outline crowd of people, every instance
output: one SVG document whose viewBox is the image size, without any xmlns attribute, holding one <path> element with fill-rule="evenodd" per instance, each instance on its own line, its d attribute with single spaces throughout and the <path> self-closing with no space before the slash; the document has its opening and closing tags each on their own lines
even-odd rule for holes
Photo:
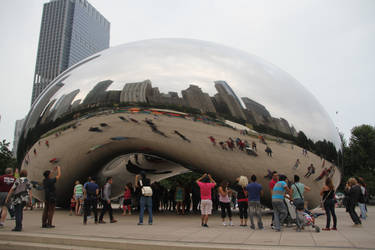
<svg viewBox="0 0 375 250">
<path fill-rule="evenodd" d="M 153 213 L 157 211 L 174 211 L 181 215 L 192 213 L 201 213 L 201 225 L 207 228 L 209 215 L 220 209 L 223 226 L 235 226 L 232 209 L 238 207 L 240 226 L 247 227 L 249 220 L 251 229 L 264 229 L 262 220 L 263 208 L 261 200 L 271 199 L 273 212 L 271 227 L 276 231 L 281 231 L 283 223 L 289 214 L 286 197 L 293 202 L 296 215 L 296 231 L 304 230 L 304 223 L 302 214 L 306 209 L 306 203 L 304 197 L 305 192 L 310 192 L 311 188 L 301 182 L 299 175 L 295 175 L 292 181 L 286 176 L 273 171 L 269 183 L 270 197 L 265 197 L 264 188 L 257 181 L 257 175 L 251 175 L 250 182 L 246 176 L 239 176 L 234 183 L 230 184 L 226 179 L 218 184 L 210 174 L 204 174 L 193 183 L 184 183 L 178 182 L 176 186 L 168 190 L 158 183 L 152 183 L 143 171 L 135 177 L 134 183 L 127 183 L 124 188 L 124 194 L 121 200 L 120 206 L 123 210 L 122 215 L 131 214 L 134 209 L 139 211 L 138 225 L 144 225 L 144 215 L 146 208 L 148 213 L 148 224 L 153 225 Z M 88 216 L 93 213 L 94 223 L 105 224 L 104 216 L 108 212 L 110 224 L 118 221 L 113 217 L 112 199 L 112 177 L 107 177 L 104 187 L 100 188 L 94 178 L 89 177 L 86 183 L 82 184 L 76 180 L 73 190 L 73 195 L 71 199 L 71 213 L 79 216 L 83 214 L 83 224 L 87 224 Z M 8 209 L 16 221 L 14 231 L 21 231 L 24 206 L 31 205 L 32 197 L 32 185 L 27 178 L 27 171 L 23 170 L 19 173 L 14 174 L 11 168 L 5 170 L 5 175 L 0 176 L 0 202 L 1 209 L 0 227 L 3 227 Z M 360 226 L 363 220 L 367 219 L 366 197 L 368 197 L 366 186 L 362 178 L 350 178 L 346 184 L 344 205 L 355 225 Z M 53 217 L 56 205 L 56 183 L 61 177 L 61 168 L 57 165 L 52 171 L 48 170 L 43 173 L 44 205 L 42 220 L 42 228 L 54 228 Z M 330 177 L 325 175 L 325 181 L 320 193 L 322 200 L 322 207 L 325 211 L 326 217 L 326 225 L 323 229 L 324 231 L 337 230 L 337 217 L 335 213 L 335 188 Z M 355 210 L 357 204 L 360 208 L 360 217 Z M 98 216 L 98 206 L 102 207 L 100 215 Z M 334 222 L 331 228 L 331 218 Z M 254 216 L 257 220 L 256 225 Z"/>
</svg>

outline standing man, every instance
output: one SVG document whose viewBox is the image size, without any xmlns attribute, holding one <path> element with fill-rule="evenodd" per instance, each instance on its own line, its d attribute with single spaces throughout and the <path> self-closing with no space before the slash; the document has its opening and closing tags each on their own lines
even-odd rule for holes
<svg viewBox="0 0 375 250">
<path fill-rule="evenodd" d="M 102 204 L 103 202 L 103 208 L 99 218 L 99 223 L 103 224 L 106 223 L 103 219 L 105 213 L 108 209 L 110 219 L 110 223 L 114 223 L 118 221 L 113 218 L 111 203 L 110 197 L 111 193 L 112 177 L 107 177 L 106 182 L 106 183 L 103 188 L 103 199 Z"/>
<path fill-rule="evenodd" d="M 277 172 L 278 171 L 273 171 L 272 174 L 272 178 L 270 182 L 269 183 L 269 191 L 270 189 L 271 199 L 272 199 L 273 190 L 274 186 L 279 180 L 279 176 Z M 272 229 L 274 225 L 273 223 L 274 219 L 274 214 L 272 214 L 271 227 Z"/>
<path fill-rule="evenodd" d="M 257 221 L 259 229 L 263 229 L 262 217 L 262 213 L 260 201 L 260 197 L 264 195 L 263 194 L 262 186 L 256 182 L 256 176 L 252 174 L 251 179 L 251 183 L 249 183 L 246 187 L 248 194 L 249 209 L 250 221 L 251 225 L 250 226 L 251 229 L 255 229 L 254 220 L 253 222 L 254 213 L 257 217 Z"/>
<path fill-rule="evenodd" d="M 42 228 L 53 228 L 56 226 L 52 225 L 52 221 L 55 209 L 56 203 L 56 192 L 55 183 L 60 179 L 61 175 L 61 171 L 60 166 L 56 166 L 53 170 L 54 171 L 47 170 L 42 174 L 45 178 L 43 181 L 43 185 L 45 192 L 45 203 L 42 218 Z M 56 177 L 52 177 L 54 173 L 54 172 L 58 171 Z"/>
<path fill-rule="evenodd" d="M 6 168 L 5 170 L 5 174 L 1 176 L 0 177 L 0 203 L 1 209 L 0 228 L 4 227 L 4 223 L 7 215 L 7 207 L 6 200 L 8 193 L 12 187 L 15 181 L 15 178 L 13 174 L 13 169 L 11 168 Z"/>
<path fill-rule="evenodd" d="M 94 213 L 95 219 L 95 224 L 99 223 L 98 222 L 97 209 L 97 197 L 99 193 L 99 188 L 94 179 L 90 177 L 89 182 L 85 183 L 84 188 L 84 215 L 83 224 L 87 225 L 87 217 L 92 209 Z"/>
<path fill-rule="evenodd" d="M 292 194 L 292 193 L 288 186 L 286 182 L 288 178 L 284 175 L 280 175 L 279 177 L 279 181 L 275 184 L 272 193 L 272 203 L 274 214 L 274 229 L 278 232 L 282 231 L 281 230 L 281 225 L 284 221 L 287 216 L 287 208 L 284 202 L 284 197 L 286 193 L 287 192 L 291 198 Z"/>
<path fill-rule="evenodd" d="M 207 223 L 208 221 L 208 215 L 212 213 L 212 200 L 211 191 L 216 185 L 216 183 L 212 178 L 210 174 L 205 173 L 205 174 L 201 176 L 198 180 L 196 180 L 197 185 L 200 187 L 201 199 L 201 215 L 202 213 L 201 221 L 201 225 L 204 227 L 208 227 Z"/>
<path fill-rule="evenodd" d="M 293 202 L 295 206 L 296 210 L 296 217 L 297 231 L 301 231 L 303 222 L 302 214 L 304 210 L 305 205 L 304 202 L 304 194 L 305 190 L 307 192 L 311 190 L 311 188 L 307 186 L 300 182 L 300 178 L 298 175 L 294 175 L 294 182 L 291 187 L 292 191 L 292 194 Z"/>
<path fill-rule="evenodd" d="M 153 221 L 152 206 L 152 201 L 153 191 L 151 187 L 151 181 L 148 177 L 147 179 L 145 172 L 142 171 L 140 174 L 135 176 L 135 187 L 139 189 L 140 191 L 140 196 L 141 194 L 139 201 L 140 206 L 139 221 L 137 225 L 143 225 L 143 219 L 145 208 L 147 207 L 149 215 L 148 222 L 149 225 L 152 225 Z"/>
</svg>

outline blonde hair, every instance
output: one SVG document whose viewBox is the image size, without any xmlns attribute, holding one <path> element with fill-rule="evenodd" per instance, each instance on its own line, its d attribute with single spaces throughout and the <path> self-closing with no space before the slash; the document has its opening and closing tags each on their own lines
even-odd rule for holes
<svg viewBox="0 0 375 250">
<path fill-rule="evenodd" d="M 357 180 L 353 177 L 351 178 L 350 179 L 349 177 L 348 182 L 351 186 L 354 185 L 358 184 Z"/>
<path fill-rule="evenodd" d="M 245 187 L 248 183 L 248 178 L 245 176 L 241 176 L 240 175 L 239 180 L 238 182 L 240 186 Z"/>
</svg>

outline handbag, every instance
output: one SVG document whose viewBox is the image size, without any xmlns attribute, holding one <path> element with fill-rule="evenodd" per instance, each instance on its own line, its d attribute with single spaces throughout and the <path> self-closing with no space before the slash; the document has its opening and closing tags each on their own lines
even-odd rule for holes
<svg viewBox="0 0 375 250">
<path fill-rule="evenodd" d="M 303 210 L 304 208 L 304 201 L 300 192 L 299 188 L 294 184 L 293 184 L 296 188 L 300 196 L 300 198 L 295 199 L 294 202 L 295 205 L 297 210 Z"/>
</svg>

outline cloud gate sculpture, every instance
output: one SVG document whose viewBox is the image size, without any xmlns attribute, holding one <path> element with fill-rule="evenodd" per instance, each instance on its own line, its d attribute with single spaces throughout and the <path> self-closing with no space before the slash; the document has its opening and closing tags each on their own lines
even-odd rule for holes
<svg viewBox="0 0 375 250">
<path fill-rule="evenodd" d="M 286 174 L 291 180 L 294 174 L 300 175 L 304 183 L 312 187 L 313 191 L 305 194 L 310 207 L 318 206 L 320 200 L 319 192 L 325 176 L 332 176 L 337 187 L 341 177 L 337 164 L 337 151 L 340 147 L 340 139 L 333 123 L 323 108 L 309 92 L 287 73 L 256 57 L 235 49 L 203 41 L 183 39 L 155 39 L 126 44 L 108 49 L 90 57 L 73 66 L 57 77 L 34 103 L 26 119 L 22 137 L 19 143 L 18 158 L 23 160 L 21 168 L 27 169 L 31 180 L 37 185 L 43 181 L 42 173 L 57 163 L 62 167 L 62 178 L 57 184 L 57 195 L 60 203 L 67 201 L 72 194 L 74 180 L 84 180 L 89 176 L 96 176 L 101 184 L 108 175 L 114 178 L 112 192 L 114 196 L 122 195 L 125 183 L 134 181 L 134 176 L 144 170 L 153 182 L 189 171 L 208 172 L 218 180 L 226 179 L 232 182 L 240 175 L 250 176 L 254 173 L 265 189 L 264 204 L 269 204 L 269 172 L 274 171 Z M 34 190 L 35 196 L 43 200 L 42 190 Z M 315 173 L 306 174 L 311 163 L 315 168 Z M 307 149 L 307 153 L 303 153 L 303 147 Z"/>
</svg>

